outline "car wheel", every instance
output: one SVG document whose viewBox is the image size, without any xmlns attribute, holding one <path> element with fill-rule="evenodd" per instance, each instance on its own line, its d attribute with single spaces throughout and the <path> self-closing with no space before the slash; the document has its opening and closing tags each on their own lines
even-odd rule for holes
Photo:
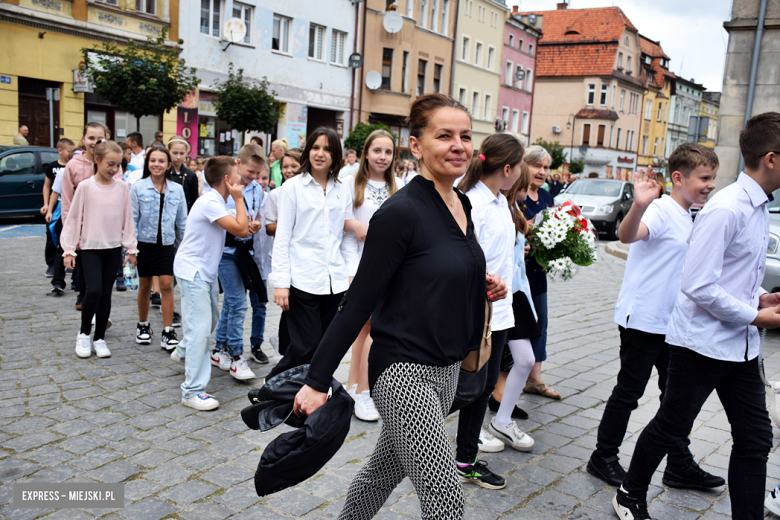
<svg viewBox="0 0 780 520">
<path fill-rule="evenodd" d="M 614 223 L 613 228 L 612 234 L 611 238 L 614 240 L 619 240 L 619 229 L 622 223 L 623 218 L 622 214 L 618 214 Z"/>
</svg>

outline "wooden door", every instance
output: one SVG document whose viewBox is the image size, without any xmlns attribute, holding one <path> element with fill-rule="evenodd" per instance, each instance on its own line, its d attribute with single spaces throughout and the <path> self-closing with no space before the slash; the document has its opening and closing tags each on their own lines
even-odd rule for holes
<svg viewBox="0 0 780 520">
<path fill-rule="evenodd" d="M 30 145 L 41 146 L 50 146 L 50 131 L 49 110 L 49 102 L 43 97 L 35 95 L 23 94 L 19 94 L 19 124 L 28 126 L 29 132 L 27 139 Z M 58 103 L 54 102 L 54 146 L 59 138 L 59 117 Z"/>
</svg>

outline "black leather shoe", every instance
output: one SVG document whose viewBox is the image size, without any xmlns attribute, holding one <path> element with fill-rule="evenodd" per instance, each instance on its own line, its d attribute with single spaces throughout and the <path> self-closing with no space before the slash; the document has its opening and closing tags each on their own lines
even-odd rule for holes
<svg viewBox="0 0 780 520">
<path fill-rule="evenodd" d="M 514 419 L 526 420 L 529 418 L 528 413 L 519 407 L 515 406 L 511 416 Z M 489 408 L 493 413 L 497 412 L 502 402 L 497 401 L 491 394 L 488 404 Z"/>
<path fill-rule="evenodd" d="M 678 488 L 706 490 L 726 485 L 725 480 L 702 469 L 698 465 L 694 460 L 688 465 L 677 465 L 668 461 L 662 480 L 664 485 L 671 487 Z"/>
<path fill-rule="evenodd" d="M 620 486 L 626 476 L 626 472 L 620 465 L 618 456 L 605 457 L 597 457 L 594 451 L 587 465 L 587 471 L 594 476 L 613 486 Z"/>
</svg>

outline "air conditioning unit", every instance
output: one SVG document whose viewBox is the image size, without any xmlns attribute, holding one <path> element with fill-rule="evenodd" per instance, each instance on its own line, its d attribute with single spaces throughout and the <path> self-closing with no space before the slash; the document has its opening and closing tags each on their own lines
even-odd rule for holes
<svg viewBox="0 0 780 520">
<path fill-rule="evenodd" d="M 560 134 L 562 131 L 562 127 L 557 125 L 553 125 L 551 131 L 552 129 L 552 133 L 556 134 Z"/>
</svg>

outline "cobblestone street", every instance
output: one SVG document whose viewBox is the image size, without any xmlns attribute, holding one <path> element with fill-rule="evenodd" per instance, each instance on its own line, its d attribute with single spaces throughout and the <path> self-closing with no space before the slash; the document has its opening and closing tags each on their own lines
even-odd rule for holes
<svg viewBox="0 0 780 520">
<path fill-rule="evenodd" d="M 50 289 L 43 258 L 44 238 L 17 231 L 13 238 L 0 236 L 0 398 L 0 517 L 12 519 L 40 518 L 77 520 L 95 517 L 132 520 L 181 519 L 335 519 L 341 510 L 350 481 L 370 455 L 378 436 L 379 423 L 365 423 L 353 418 L 351 431 L 342 449 L 314 478 L 294 488 L 262 499 L 255 494 L 253 477 L 263 449 L 281 430 L 264 433 L 248 430 L 238 414 L 248 403 L 246 393 L 262 381 L 244 385 L 214 366 L 209 390 L 222 404 L 215 412 L 197 412 L 180 404 L 183 367 L 172 362 L 159 345 L 163 317 L 155 307 L 150 318 L 156 336 L 151 346 L 135 344 L 136 292 L 113 293 L 112 326 L 105 337 L 112 357 L 79 359 L 73 353 L 80 317 L 72 290 L 59 299 L 46 296 Z M 586 473 L 584 467 L 595 445 L 596 429 L 618 373 L 618 329 L 611 321 L 626 261 L 606 253 L 602 244 L 599 261 L 569 282 L 550 284 L 549 360 L 542 366 L 545 381 L 563 394 L 561 402 L 524 394 L 518 405 L 529 411 L 530 419 L 517 424 L 537 442 L 530 454 L 507 449 L 497 454 L 480 454 L 493 470 L 508 477 L 507 488 L 497 492 L 466 484 L 467 520 L 548 520 L 552 518 L 587 519 L 616 518 L 611 506 L 614 489 Z M 125 507 L 121 509 L 62 510 L 16 509 L 11 505 L 13 482 L 125 482 Z M 664 488 L 661 483 L 663 463 L 650 489 L 650 512 L 655 520 L 724 519 L 730 515 L 728 491 L 692 492 Z M 714 393 L 699 415 L 692 433 L 691 450 L 705 469 L 726 478 L 731 443 L 728 421 Z M 659 393 L 655 376 L 633 416 L 621 452 L 622 466 L 627 467 L 639 433 L 657 410 Z M 421 505 L 408 478 L 394 491 L 377 520 L 419 519 Z M 771 334 L 764 348 L 768 376 L 780 373 L 780 336 Z M 769 461 L 767 487 L 772 489 L 780 480 L 780 453 L 773 451 Z M 280 308 L 269 302 L 266 339 L 276 330 Z M 344 382 L 348 368 L 348 356 L 335 375 Z M 454 441 L 457 417 L 448 419 L 449 436 Z M 250 367 L 261 377 L 270 370 L 250 361 Z M 244 329 L 248 352 L 250 315 Z M 269 356 L 274 352 L 266 340 L 264 347 Z M 775 450 L 780 432 L 775 430 Z"/>
</svg>

